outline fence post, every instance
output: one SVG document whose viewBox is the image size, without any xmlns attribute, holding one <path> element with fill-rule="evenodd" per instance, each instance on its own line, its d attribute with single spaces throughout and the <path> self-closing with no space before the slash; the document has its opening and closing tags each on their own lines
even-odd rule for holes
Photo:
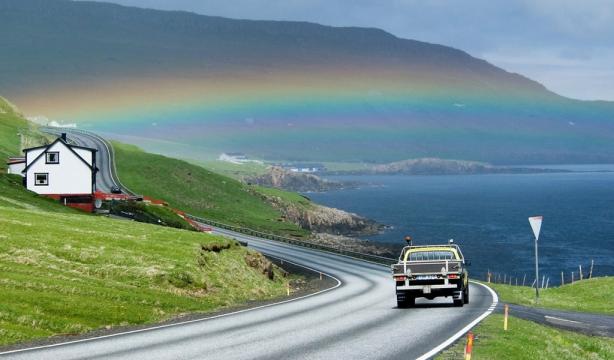
<svg viewBox="0 0 614 360">
<path fill-rule="evenodd" d="M 525 286 L 526 274 L 526 272 L 523 277 L 522 286 Z"/>
<path fill-rule="evenodd" d="M 504 331 L 507 331 L 508 329 L 508 320 L 509 306 L 510 305 L 506 304 L 504 306 Z"/>
<path fill-rule="evenodd" d="M 580 264 L 579 266 L 579 274 L 580 280 L 583 280 L 582 266 Z"/>
<path fill-rule="evenodd" d="M 594 261 L 592 258 L 591 263 L 591 265 L 589 273 L 589 279 L 593 278 L 592 277 L 592 275 L 593 269 Z"/>
<path fill-rule="evenodd" d="M 564 273 L 562 270 L 561 275 L 561 285 L 564 285 Z"/>
</svg>

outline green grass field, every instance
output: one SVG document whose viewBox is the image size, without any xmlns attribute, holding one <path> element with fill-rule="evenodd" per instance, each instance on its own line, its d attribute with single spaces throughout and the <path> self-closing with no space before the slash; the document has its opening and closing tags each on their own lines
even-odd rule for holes
<svg viewBox="0 0 614 360">
<path fill-rule="evenodd" d="M 496 314 L 488 317 L 472 330 L 476 337 L 473 348 L 472 359 L 498 359 L 531 360 L 535 359 L 546 360 L 582 360 L 586 359 L 603 360 L 614 358 L 614 339 L 610 338 L 587 336 L 572 332 L 560 330 L 513 317 L 508 320 L 508 331 L 503 331 L 503 315 Z M 463 355 L 466 342 L 466 336 L 437 357 L 438 360 L 459 360 L 464 359 Z"/>
<path fill-rule="evenodd" d="M 614 315 L 614 299 L 611 294 L 614 288 L 614 277 L 598 277 L 593 279 L 579 281 L 559 287 L 555 287 L 546 289 L 541 289 L 539 301 L 535 303 L 535 292 L 534 288 L 499 284 L 487 284 L 499 293 L 500 301 L 522 305 L 565 310 L 598 313 Z"/>
<path fill-rule="evenodd" d="M 278 274 L 270 281 L 260 268 L 247 266 L 248 260 L 252 263 L 261 256 L 239 246 L 230 240 L 195 232 L 132 222 L 78 214 L 58 213 L 29 209 L 2 203 L 0 209 L 0 345 L 4 345 L 59 334 L 77 334 L 104 327 L 157 322 L 186 312 L 205 312 L 242 303 L 251 299 L 265 299 L 284 295 L 287 279 Z M 226 249 L 216 252 L 214 244 Z"/>
<path fill-rule="evenodd" d="M 118 173 L 122 183 L 135 192 L 166 201 L 172 206 L 188 213 L 237 226 L 244 226 L 260 231 L 299 237 L 307 236 L 308 232 L 291 223 L 284 221 L 280 212 L 270 205 L 254 192 L 254 188 L 235 180 L 181 160 L 169 158 L 164 156 L 147 153 L 134 146 L 114 142 L 113 146 L 115 150 Z"/>
<path fill-rule="evenodd" d="M 213 161 L 207 161 L 197 162 L 196 164 L 216 173 L 237 179 L 237 180 L 241 180 L 247 177 L 251 177 L 265 174 L 267 171 L 267 166 L 263 164 L 253 163 L 253 162 L 242 164 L 235 164 L 228 162 L 215 160 Z"/>
</svg>

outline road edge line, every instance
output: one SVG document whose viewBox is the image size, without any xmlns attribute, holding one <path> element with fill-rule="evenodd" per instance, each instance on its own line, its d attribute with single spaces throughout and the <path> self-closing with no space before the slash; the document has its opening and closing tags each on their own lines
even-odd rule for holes
<svg viewBox="0 0 614 360">
<path fill-rule="evenodd" d="M 338 282 L 335 286 L 310 294 L 278 302 L 240 310 L 204 318 L 190 320 L 176 323 L 161 325 L 128 331 L 88 338 L 59 343 L 12 350 L 4 352 L 0 352 L 0 356 L 24 352 L 32 351 L 88 342 L 115 337 L 156 330 L 195 323 L 202 322 L 229 316 L 248 312 L 284 304 L 308 298 L 328 292 L 338 288 L 342 285 L 342 281 L 332 275 L 315 269 L 308 266 L 299 264 L 276 256 L 266 254 L 266 252 L 262 252 L 263 254 L 309 270 L 324 275 Z"/>
<path fill-rule="evenodd" d="M 487 289 L 490 293 L 493 299 L 493 302 L 485 312 L 477 318 L 446 340 L 428 352 L 418 357 L 416 360 L 426 360 L 431 358 L 449 346 L 461 337 L 494 311 L 499 301 L 496 292 L 486 285 L 475 281 L 470 281 L 471 283 L 479 285 Z"/>
</svg>

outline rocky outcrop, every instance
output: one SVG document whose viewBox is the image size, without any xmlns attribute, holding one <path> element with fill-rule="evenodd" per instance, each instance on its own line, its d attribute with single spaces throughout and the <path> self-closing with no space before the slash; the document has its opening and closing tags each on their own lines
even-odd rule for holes
<svg viewBox="0 0 614 360">
<path fill-rule="evenodd" d="M 343 189 L 356 186 L 352 184 L 336 182 L 323 179 L 313 174 L 295 173 L 284 169 L 280 167 L 273 166 L 268 169 L 268 172 L 262 175 L 254 176 L 244 179 L 249 183 L 267 187 L 272 187 L 297 192 L 320 192 Z"/>
<path fill-rule="evenodd" d="M 313 232 L 340 235 L 356 236 L 376 234 L 382 230 L 383 226 L 374 221 L 352 213 L 311 203 L 303 204 L 286 201 L 280 197 L 276 196 L 266 195 L 256 191 L 257 194 L 276 208 L 280 210 L 284 219 L 296 224 L 302 228 Z"/>
</svg>

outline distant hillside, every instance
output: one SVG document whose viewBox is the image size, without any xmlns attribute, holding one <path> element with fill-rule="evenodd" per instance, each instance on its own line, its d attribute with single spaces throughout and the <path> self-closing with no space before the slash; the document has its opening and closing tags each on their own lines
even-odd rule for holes
<svg viewBox="0 0 614 360">
<path fill-rule="evenodd" d="M 331 27 L 302 22 L 236 20 L 185 13 L 138 9 L 103 3 L 56 0 L 0 0 L 0 49 L 0 87 L 29 114 L 43 114 L 55 120 L 72 122 L 165 154 L 201 160 L 214 158 L 223 151 L 241 151 L 254 158 L 301 161 L 360 161 L 380 163 L 428 157 L 481 161 L 500 164 L 614 162 L 614 104 L 607 102 L 581 102 L 560 97 L 533 80 L 505 71 L 455 48 L 398 38 L 379 29 Z"/>
</svg>

